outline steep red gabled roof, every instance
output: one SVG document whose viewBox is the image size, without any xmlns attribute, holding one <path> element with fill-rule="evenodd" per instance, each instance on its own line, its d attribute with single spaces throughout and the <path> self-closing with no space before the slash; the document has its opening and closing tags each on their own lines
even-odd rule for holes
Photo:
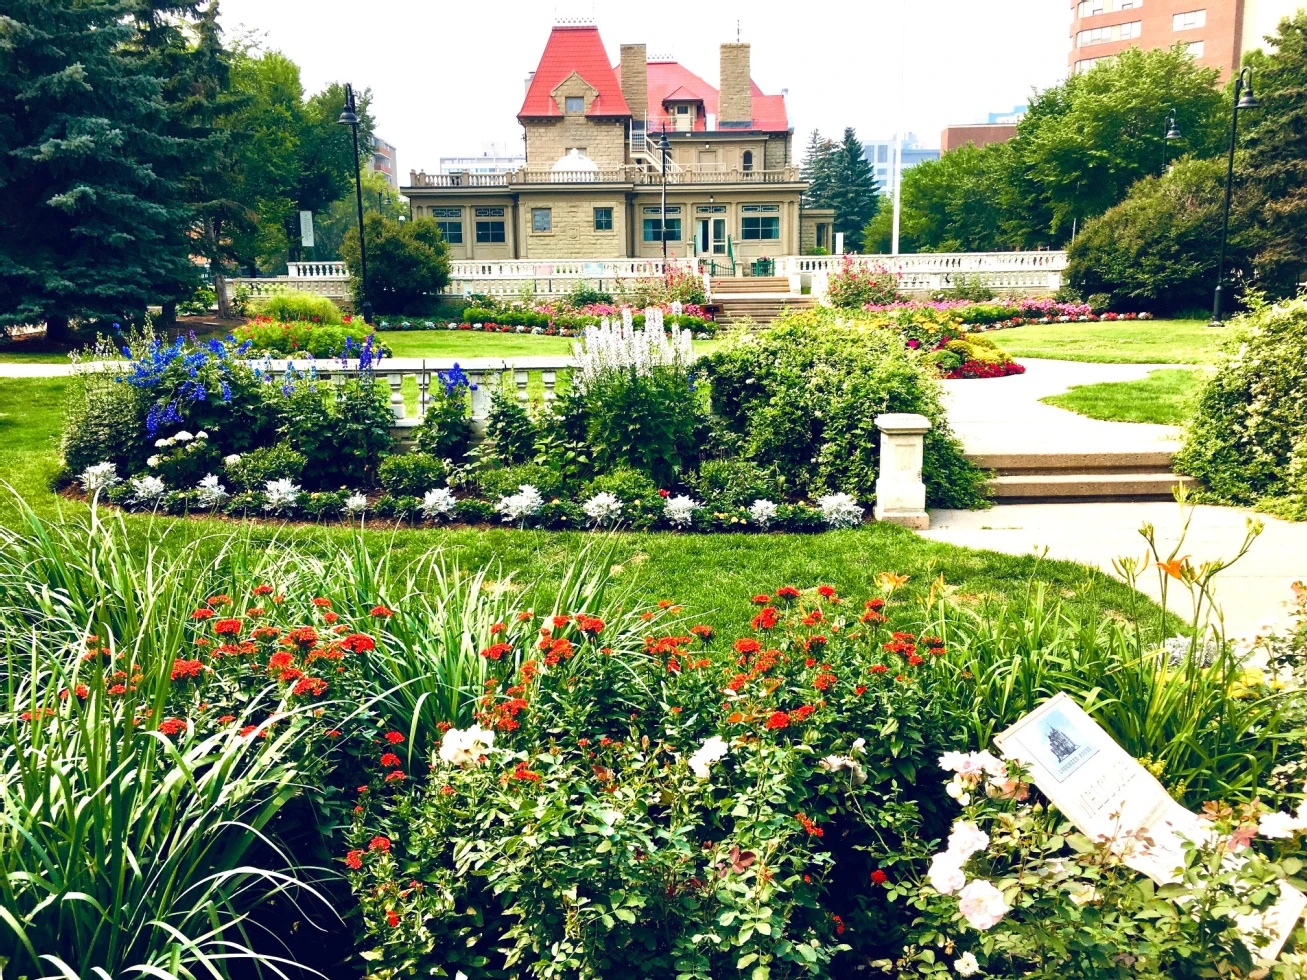
<svg viewBox="0 0 1307 980">
<path fill-rule="evenodd" d="M 558 85 L 575 72 L 598 92 L 586 116 L 629 116 L 630 111 L 622 94 L 618 77 L 611 66 L 596 26 L 554 26 L 517 118 L 561 117 L 562 113 L 551 93 Z"/>
<path fill-rule="evenodd" d="M 677 62 L 671 61 L 650 61 L 647 65 L 647 118 L 649 132 L 660 130 L 665 123 L 669 130 L 675 129 L 675 121 L 666 110 L 664 103 L 670 101 L 701 101 L 704 106 L 703 114 L 695 120 L 695 131 L 707 131 L 706 115 L 718 116 L 719 90 Z M 752 119 L 749 127 L 732 127 L 729 131 L 785 132 L 789 129 L 784 97 L 780 95 L 764 95 L 758 85 L 751 80 Z"/>
</svg>

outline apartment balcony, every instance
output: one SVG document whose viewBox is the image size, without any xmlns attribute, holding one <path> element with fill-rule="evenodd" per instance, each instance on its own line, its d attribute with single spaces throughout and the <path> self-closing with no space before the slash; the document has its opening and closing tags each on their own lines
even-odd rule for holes
<svg viewBox="0 0 1307 980">
<path fill-rule="evenodd" d="M 628 164 L 617 168 L 575 171 L 529 168 L 503 173 L 480 174 L 476 173 L 432 174 L 410 171 L 410 187 L 423 189 L 466 189 L 523 187 L 527 185 L 588 184 L 627 184 L 635 186 L 659 185 L 663 183 L 662 173 L 642 165 Z M 799 167 L 791 166 L 769 170 L 755 169 L 745 170 L 728 168 L 719 164 L 683 165 L 665 175 L 667 185 L 733 184 L 746 186 L 795 183 L 801 180 Z"/>
</svg>

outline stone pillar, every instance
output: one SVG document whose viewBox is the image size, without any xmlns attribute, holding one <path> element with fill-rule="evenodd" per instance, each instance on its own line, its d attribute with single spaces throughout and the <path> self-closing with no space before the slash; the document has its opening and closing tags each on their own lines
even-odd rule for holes
<svg viewBox="0 0 1307 980">
<path fill-rule="evenodd" d="M 922 530 L 929 528 L 929 517 L 925 508 L 926 491 L 922 478 L 924 435 L 931 427 L 930 421 L 920 414 L 891 413 L 876 416 L 874 422 L 881 432 L 880 470 L 876 485 L 875 519 Z"/>
</svg>

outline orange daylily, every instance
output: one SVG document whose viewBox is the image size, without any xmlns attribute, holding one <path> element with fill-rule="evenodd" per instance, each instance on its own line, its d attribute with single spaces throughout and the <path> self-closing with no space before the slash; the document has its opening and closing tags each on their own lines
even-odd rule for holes
<svg viewBox="0 0 1307 980">
<path fill-rule="evenodd" d="M 1158 562 L 1157 567 L 1173 578 L 1183 581 L 1187 572 L 1191 570 L 1188 560 L 1189 556 L 1184 557 L 1166 562 Z"/>
</svg>

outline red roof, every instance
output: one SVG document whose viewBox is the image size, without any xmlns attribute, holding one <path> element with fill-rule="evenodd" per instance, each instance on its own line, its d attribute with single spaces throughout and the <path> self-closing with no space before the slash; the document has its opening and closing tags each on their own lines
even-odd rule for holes
<svg viewBox="0 0 1307 980">
<path fill-rule="evenodd" d="M 598 92 L 589 109 L 587 116 L 630 116 L 630 111 L 622 94 L 617 74 L 610 65 L 603 43 L 596 26 L 554 26 L 551 31 L 549 39 L 517 117 L 558 117 L 562 114 L 551 92 L 574 72 Z"/>
<path fill-rule="evenodd" d="M 718 116 L 719 90 L 677 62 L 671 61 L 650 61 L 647 66 L 648 105 L 647 109 L 648 131 L 653 132 L 661 129 L 665 123 L 669 130 L 675 129 L 675 122 L 664 106 L 665 101 L 702 101 L 705 115 Z M 758 85 L 751 80 L 752 116 L 751 125 L 746 127 L 731 127 L 729 131 L 748 130 L 771 132 L 788 131 L 788 121 L 783 95 L 764 95 Z M 695 122 L 695 131 L 707 131 L 706 119 L 700 115 Z"/>
</svg>

